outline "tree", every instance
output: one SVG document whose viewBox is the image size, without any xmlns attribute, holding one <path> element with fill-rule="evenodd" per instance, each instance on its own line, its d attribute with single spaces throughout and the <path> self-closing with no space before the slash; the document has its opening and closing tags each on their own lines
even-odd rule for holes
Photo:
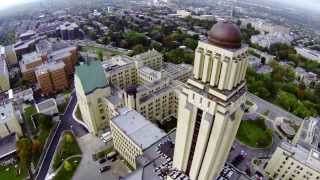
<svg viewBox="0 0 320 180">
<path fill-rule="evenodd" d="M 314 116 L 314 110 L 307 108 L 304 104 L 299 102 L 297 106 L 295 107 L 294 114 L 302 118 L 311 117 L 309 116 Z"/>
<path fill-rule="evenodd" d="M 73 137 L 70 133 L 66 133 L 64 139 L 65 137 L 65 142 L 71 144 L 69 143 L 73 143 Z"/>
<path fill-rule="evenodd" d="M 71 163 L 67 160 L 66 161 L 65 159 L 64 164 L 63 166 L 65 170 L 69 172 L 72 171 L 73 167 Z"/>
<path fill-rule="evenodd" d="M 139 54 L 144 52 L 145 50 L 142 44 L 137 44 L 139 45 L 136 45 L 132 48 L 133 52 L 134 55 Z"/>
<path fill-rule="evenodd" d="M 195 50 L 198 44 L 197 40 L 191 38 L 187 38 L 183 41 L 183 45 L 187 46 L 188 47 L 193 50 Z"/>
<path fill-rule="evenodd" d="M 18 140 L 16 145 L 17 147 L 17 153 L 19 160 L 21 166 L 27 169 L 31 180 L 33 180 L 33 174 L 31 170 L 32 152 L 32 141 L 30 139 L 26 138 L 20 138 L 22 139 Z"/>
<path fill-rule="evenodd" d="M 34 115 L 33 116 L 34 120 L 39 123 L 40 130 L 41 129 L 46 130 L 50 130 L 52 126 L 52 122 L 51 117 L 48 116 L 44 114 L 38 113 Z"/>
<path fill-rule="evenodd" d="M 103 51 L 101 49 L 97 49 L 96 51 L 97 59 L 101 61 L 103 61 Z"/>
<path fill-rule="evenodd" d="M 41 142 L 39 140 L 35 139 L 33 139 L 32 142 L 32 154 L 36 154 L 36 153 L 40 152 L 41 146 Z"/>
<path fill-rule="evenodd" d="M 289 111 L 290 112 L 292 112 L 295 105 L 297 105 L 297 98 L 292 94 L 285 91 L 280 91 L 278 95 L 277 103 L 285 109 Z"/>
</svg>

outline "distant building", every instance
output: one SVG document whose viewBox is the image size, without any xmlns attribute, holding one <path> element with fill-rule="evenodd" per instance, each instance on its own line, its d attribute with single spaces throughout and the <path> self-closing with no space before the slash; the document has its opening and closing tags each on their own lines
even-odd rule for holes
<svg viewBox="0 0 320 180">
<path fill-rule="evenodd" d="M 6 46 L 5 48 L 5 52 L 7 65 L 12 66 L 10 65 L 14 65 L 18 63 L 17 56 L 15 51 L 13 45 L 9 46 Z"/>
<path fill-rule="evenodd" d="M 163 55 L 154 49 L 153 49 L 143 53 L 139 54 L 132 57 L 134 59 L 136 66 L 136 68 L 140 68 L 144 66 L 147 66 L 155 70 L 159 70 L 162 68 L 163 60 Z"/>
<path fill-rule="evenodd" d="M 298 67 L 294 69 L 295 73 L 295 75 L 298 81 L 303 82 L 306 86 L 310 87 L 314 87 L 316 84 L 320 83 L 320 81 L 317 76 L 318 75 L 312 72 L 308 72 L 304 69 L 300 67 Z"/>
<path fill-rule="evenodd" d="M 106 103 L 104 103 L 104 98 L 111 96 L 111 89 L 107 80 L 103 69 L 100 62 L 96 61 L 88 62 L 79 65 L 76 68 L 75 76 L 74 80 L 76 93 L 79 107 L 81 112 L 82 118 L 89 128 L 89 132 L 93 134 L 98 135 L 102 131 L 108 127 L 109 122 L 109 115 L 107 110 Z"/>
<path fill-rule="evenodd" d="M 306 49 L 308 48 L 295 47 L 295 51 L 296 50 L 298 54 L 307 59 L 318 62 L 320 63 L 320 52 L 314 50 Z"/>
<path fill-rule="evenodd" d="M 57 104 L 54 98 L 50 98 L 50 99 L 45 100 L 37 104 L 36 105 L 37 112 L 43 114 L 50 116 L 60 113 L 59 112 L 57 105 Z"/>
<path fill-rule="evenodd" d="M 7 136 L 13 133 L 16 133 L 18 137 L 21 137 L 23 135 L 21 127 L 17 118 L 17 116 L 14 108 L 11 102 L 0 106 L 0 138 Z"/>
<path fill-rule="evenodd" d="M 79 29 L 79 26 L 75 23 L 65 22 L 65 23 L 59 26 L 56 31 L 57 31 L 58 36 L 62 38 L 64 40 L 70 40 L 81 39 L 82 37 L 82 35 Z"/>
<path fill-rule="evenodd" d="M 263 32 L 274 33 L 278 33 L 289 34 L 290 32 L 290 28 L 280 25 L 276 25 L 265 21 L 265 20 L 254 18 L 248 18 L 246 19 L 241 19 L 241 25 L 242 27 L 246 27 L 249 23 L 250 24 L 257 30 Z"/>
<path fill-rule="evenodd" d="M 193 15 L 192 18 L 194 19 L 205 20 L 209 20 L 207 21 L 211 20 L 214 20 L 215 19 L 214 15 L 198 15 L 200 16 Z"/>
<path fill-rule="evenodd" d="M 271 66 L 267 65 L 261 65 L 256 71 L 257 74 L 268 74 L 273 72 L 273 68 Z"/>
<path fill-rule="evenodd" d="M 191 16 L 191 12 L 184 10 L 177 10 L 176 14 L 178 17 L 185 18 L 189 16 Z"/>
<path fill-rule="evenodd" d="M 257 44 L 262 47 L 265 48 L 269 48 L 273 45 L 279 43 L 287 44 L 290 45 L 293 40 L 293 37 L 288 34 L 278 33 L 270 33 L 266 34 L 262 33 L 262 34 L 252 36 L 250 40 L 252 44 Z"/>
<path fill-rule="evenodd" d="M 133 168 L 137 168 L 136 162 L 136 158 L 141 155 L 142 155 L 144 151 L 165 136 L 167 134 L 156 126 L 146 119 L 140 114 L 134 110 L 128 108 L 124 108 L 119 110 L 119 115 L 113 118 L 110 124 L 114 146 L 114 147 L 119 153 Z"/>
</svg>

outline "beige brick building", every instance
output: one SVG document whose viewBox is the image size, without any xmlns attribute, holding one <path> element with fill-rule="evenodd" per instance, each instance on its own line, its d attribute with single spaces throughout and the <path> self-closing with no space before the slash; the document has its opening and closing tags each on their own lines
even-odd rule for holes
<svg viewBox="0 0 320 180">
<path fill-rule="evenodd" d="M 192 77 L 188 79 L 186 87 L 182 91 L 179 96 L 178 111 L 178 119 L 174 153 L 173 166 L 188 176 L 193 180 L 206 180 L 213 179 L 218 176 L 224 165 L 234 140 L 244 112 L 242 107 L 246 97 L 245 76 L 248 63 L 247 54 L 247 45 L 241 44 L 241 34 L 239 28 L 235 25 L 229 22 L 217 22 L 208 33 L 208 41 L 199 41 L 195 54 L 193 73 Z"/>
<path fill-rule="evenodd" d="M 320 180 L 320 152 L 312 148 L 307 148 L 300 145 L 293 145 L 284 141 L 276 150 L 269 161 L 265 169 L 265 173 L 271 178 L 277 180 Z"/>
<path fill-rule="evenodd" d="M 107 78 L 111 83 L 112 84 L 117 86 L 121 88 L 121 89 L 125 89 L 129 87 L 136 86 L 138 82 L 137 77 L 137 70 L 134 63 L 130 57 L 126 56 L 115 56 L 108 60 L 102 62 L 102 65 L 105 70 L 105 71 Z"/>
<path fill-rule="evenodd" d="M 137 70 L 138 69 L 144 66 L 150 67 L 151 68 L 155 70 L 160 70 L 162 69 L 163 61 L 163 55 L 157 51 L 153 49 L 141 54 L 139 54 L 137 55 L 132 57 L 136 65 Z"/>
<path fill-rule="evenodd" d="M 165 136 L 167 134 L 164 132 L 155 125 L 146 119 L 140 114 L 134 110 L 127 108 L 123 108 L 119 110 L 119 115 L 113 118 L 110 124 L 113 139 L 114 147 L 119 154 L 135 169 L 137 168 L 136 163 L 136 159 L 138 156 L 143 154 L 143 151 Z"/>
</svg>

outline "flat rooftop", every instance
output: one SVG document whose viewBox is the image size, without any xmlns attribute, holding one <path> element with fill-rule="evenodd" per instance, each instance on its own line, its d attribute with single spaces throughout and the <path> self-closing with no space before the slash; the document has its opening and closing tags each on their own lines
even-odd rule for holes
<svg viewBox="0 0 320 180">
<path fill-rule="evenodd" d="M 31 52 L 33 53 L 24 54 L 22 57 L 22 63 L 24 64 L 28 64 L 36 61 L 40 61 L 41 59 L 40 53 L 39 55 L 37 52 Z"/>
<path fill-rule="evenodd" d="M 133 56 L 133 59 L 136 61 L 141 61 L 147 59 L 151 57 L 160 56 L 162 56 L 162 54 L 156 50 L 155 49 L 151 49 L 153 50 L 150 50 L 146 52 Z"/>
<path fill-rule="evenodd" d="M 158 141 L 165 136 L 166 136 L 166 133 L 152 123 L 139 113 L 134 110 L 127 108 L 123 108 L 119 110 L 120 114 L 114 118 L 113 118 L 112 122 L 133 141 L 136 145 L 141 147 L 144 150 L 149 147 L 153 144 Z"/>
<path fill-rule="evenodd" d="M 39 111 L 43 111 L 56 106 L 56 102 L 55 99 L 51 98 L 46 100 L 45 100 L 37 104 L 36 105 L 39 110 Z"/>
<path fill-rule="evenodd" d="M 12 104 L 10 103 L 6 103 L 8 104 L 4 104 L 0 106 L 0 123 L 5 123 L 11 120 L 13 118 L 11 118 L 14 113 L 14 109 Z"/>
<path fill-rule="evenodd" d="M 165 136 L 156 142 L 151 146 L 144 151 L 143 155 L 137 157 L 137 163 L 139 168 L 128 175 L 128 176 L 124 177 L 124 180 L 160 180 L 160 177 L 155 173 L 155 169 L 163 164 L 165 161 L 157 151 L 157 148 L 160 143 L 164 143 L 169 139 L 174 143 L 176 134 L 176 130 L 175 129 L 171 131 Z M 170 146 L 171 150 L 173 151 L 174 147 Z"/>
<path fill-rule="evenodd" d="M 110 59 L 106 60 L 102 62 L 102 66 L 105 70 L 106 72 L 111 71 L 118 68 L 123 67 L 130 64 L 134 65 L 134 63 L 129 56 L 121 55 L 117 55 L 119 56 L 115 56 Z"/>
<path fill-rule="evenodd" d="M 2 138 L 0 138 L 0 159 L 4 158 L 4 157 L 13 153 L 16 152 L 16 141 L 17 143 L 16 134 L 14 133 L 11 134 Z"/>
<path fill-rule="evenodd" d="M 59 69 L 63 69 L 65 66 L 64 62 L 52 62 L 50 63 L 43 64 L 40 66 L 38 66 L 35 72 L 35 73 L 38 77 L 39 75 L 47 73 L 49 71 L 54 71 Z"/>
</svg>

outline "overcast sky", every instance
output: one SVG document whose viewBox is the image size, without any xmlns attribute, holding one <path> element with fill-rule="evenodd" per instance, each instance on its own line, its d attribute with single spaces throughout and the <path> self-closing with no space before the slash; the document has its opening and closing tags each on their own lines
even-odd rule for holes
<svg viewBox="0 0 320 180">
<path fill-rule="evenodd" d="M 278 2 L 279 2 L 291 4 L 295 6 L 301 7 L 305 7 L 306 8 L 320 11 L 320 0 L 273 0 L 271 1 Z M 6 8 L 13 5 L 21 4 L 34 1 L 38 1 L 36 0 L 0 0 L 0 9 Z M 262 0 L 265 1 L 270 1 L 268 0 Z M 238 0 L 240 1 L 242 0 Z"/>
<path fill-rule="evenodd" d="M 311 9 L 320 11 L 320 0 L 271 0 L 274 2 L 280 2 L 285 4 L 289 4 L 293 5 L 297 7 Z M 268 0 L 261 0 L 264 1 L 270 1 Z"/>
<path fill-rule="evenodd" d="M 0 0 L 0 9 L 6 8 L 14 5 L 26 3 L 34 1 L 37 1 L 35 0 Z"/>
</svg>

